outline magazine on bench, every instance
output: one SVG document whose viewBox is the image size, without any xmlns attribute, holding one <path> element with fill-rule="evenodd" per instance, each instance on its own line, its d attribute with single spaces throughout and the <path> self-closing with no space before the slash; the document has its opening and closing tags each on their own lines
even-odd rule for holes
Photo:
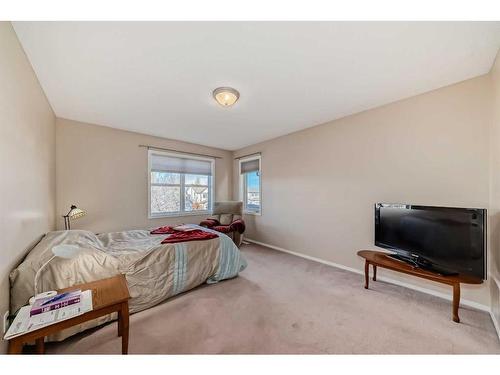
<svg viewBox="0 0 500 375">
<path fill-rule="evenodd" d="M 30 316 L 32 305 L 23 306 L 19 311 L 4 337 L 4 340 L 8 340 L 12 338 L 44 327 L 53 324 L 81 315 L 93 309 L 92 300 L 92 290 L 86 290 L 81 293 L 80 302 L 57 309 Z"/>
</svg>

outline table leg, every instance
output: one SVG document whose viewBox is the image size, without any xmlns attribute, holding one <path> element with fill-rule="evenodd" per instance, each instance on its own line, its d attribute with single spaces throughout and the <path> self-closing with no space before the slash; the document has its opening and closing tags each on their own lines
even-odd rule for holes
<svg viewBox="0 0 500 375">
<path fill-rule="evenodd" d="M 118 337 L 121 337 L 122 335 L 123 330 L 122 323 L 122 314 L 120 309 L 118 312 L 118 318 L 117 322 L 118 330 Z"/>
<path fill-rule="evenodd" d="M 8 354 L 21 354 L 22 352 L 23 346 L 23 342 L 14 338 L 10 340 L 9 341 L 8 350 Z"/>
<path fill-rule="evenodd" d="M 43 354 L 45 353 L 44 342 L 44 337 L 36 339 L 36 353 L 39 354 Z"/>
<path fill-rule="evenodd" d="M 460 283 L 458 283 L 453 285 L 453 300 L 452 305 L 453 305 L 452 309 L 453 315 L 453 320 L 454 322 L 459 323 L 460 321 L 459 317 L 458 312 L 460 301 Z"/>
<path fill-rule="evenodd" d="M 377 266 L 375 264 L 371 265 L 373 266 L 373 281 L 376 281 L 377 270 Z"/>
<path fill-rule="evenodd" d="M 368 289 L 369 285 L 369 263 L 366 259 L 365 261 L 365 289 Z"/>
<path fill-rule="evenodd" d="M 128 350 L 129 328 L 129 314 L 128 301 L 123 303 L 122 304 L 120 314 L 121 321 L 122 347 L 122 354 L 128 354 Z"/>
</svg>

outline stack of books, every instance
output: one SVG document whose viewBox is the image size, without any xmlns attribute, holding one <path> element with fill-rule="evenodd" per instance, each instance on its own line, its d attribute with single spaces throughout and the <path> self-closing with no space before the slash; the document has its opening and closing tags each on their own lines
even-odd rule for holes
<svg viewBox="0 0 500 375">
<path fill-rule="evenodd" d="M 69 292 L 58 294 L 54 296 L 38 299 L 34 302 L 31 308 L 30 312 L 30 316 L 32 316 L 55 310 L 71 305 L 76 304 L 80 302 L 82 293 L 81 290 L 77 290 Z"/>
</svg>

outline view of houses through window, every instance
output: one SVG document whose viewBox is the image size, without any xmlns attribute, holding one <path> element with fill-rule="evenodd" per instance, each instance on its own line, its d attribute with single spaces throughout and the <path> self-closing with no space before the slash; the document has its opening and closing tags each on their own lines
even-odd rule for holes
<svg viewBox="0 0 500 375">
<path fill-rule="evenodd" d="M 209 174 L 172 172 L 176 170 L 180 170 L 190 171 L 189 165 L 189 161 L 184 162 L 184 160 L 171 158 L 160 159 L 160 156 L 152 156 L 158 158 L 159 162 L 155 162 L 153 158 L 153 164 L 161 166 L 157 168 L 152 167 L 150 171 L 150 216 L 156 216 L 169 215 L 178 213 L 198 211 L 209 211 L 211 207 L 212 174 Z"/>
</svg>

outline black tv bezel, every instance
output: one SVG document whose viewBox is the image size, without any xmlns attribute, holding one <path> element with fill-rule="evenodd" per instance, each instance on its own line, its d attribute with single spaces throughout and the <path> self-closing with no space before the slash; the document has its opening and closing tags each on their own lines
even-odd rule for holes
<svg viewBox="0 0 500 375">
<path fill-rule="evenodd" d="M 415 209 L 436 210 L 441 211 L 445 210 L 464 211 L 472 211 L 478 213 L 482 216 L 483 232 L 483 240 L 482 244 L 483 252 L 483 258 L 482 281 L 487 279 L 487 227 L 487 209 L 483 208 L 446 207 L 444 206 L 434 206 L 418 205 L 398 203 L 375 203 L 374 208 L 375 208 L 374 223 L 374 245 L 389 250 L 406 257 L 411 256 L 424 256 L 417 251 L 397 248 L 388 244 L 386 244 L 378 240 L 379 234 L 379 227 L 378 223 L 380 219 L 380 207 L 390 207 L 410 209 Z"/>
</svg>

